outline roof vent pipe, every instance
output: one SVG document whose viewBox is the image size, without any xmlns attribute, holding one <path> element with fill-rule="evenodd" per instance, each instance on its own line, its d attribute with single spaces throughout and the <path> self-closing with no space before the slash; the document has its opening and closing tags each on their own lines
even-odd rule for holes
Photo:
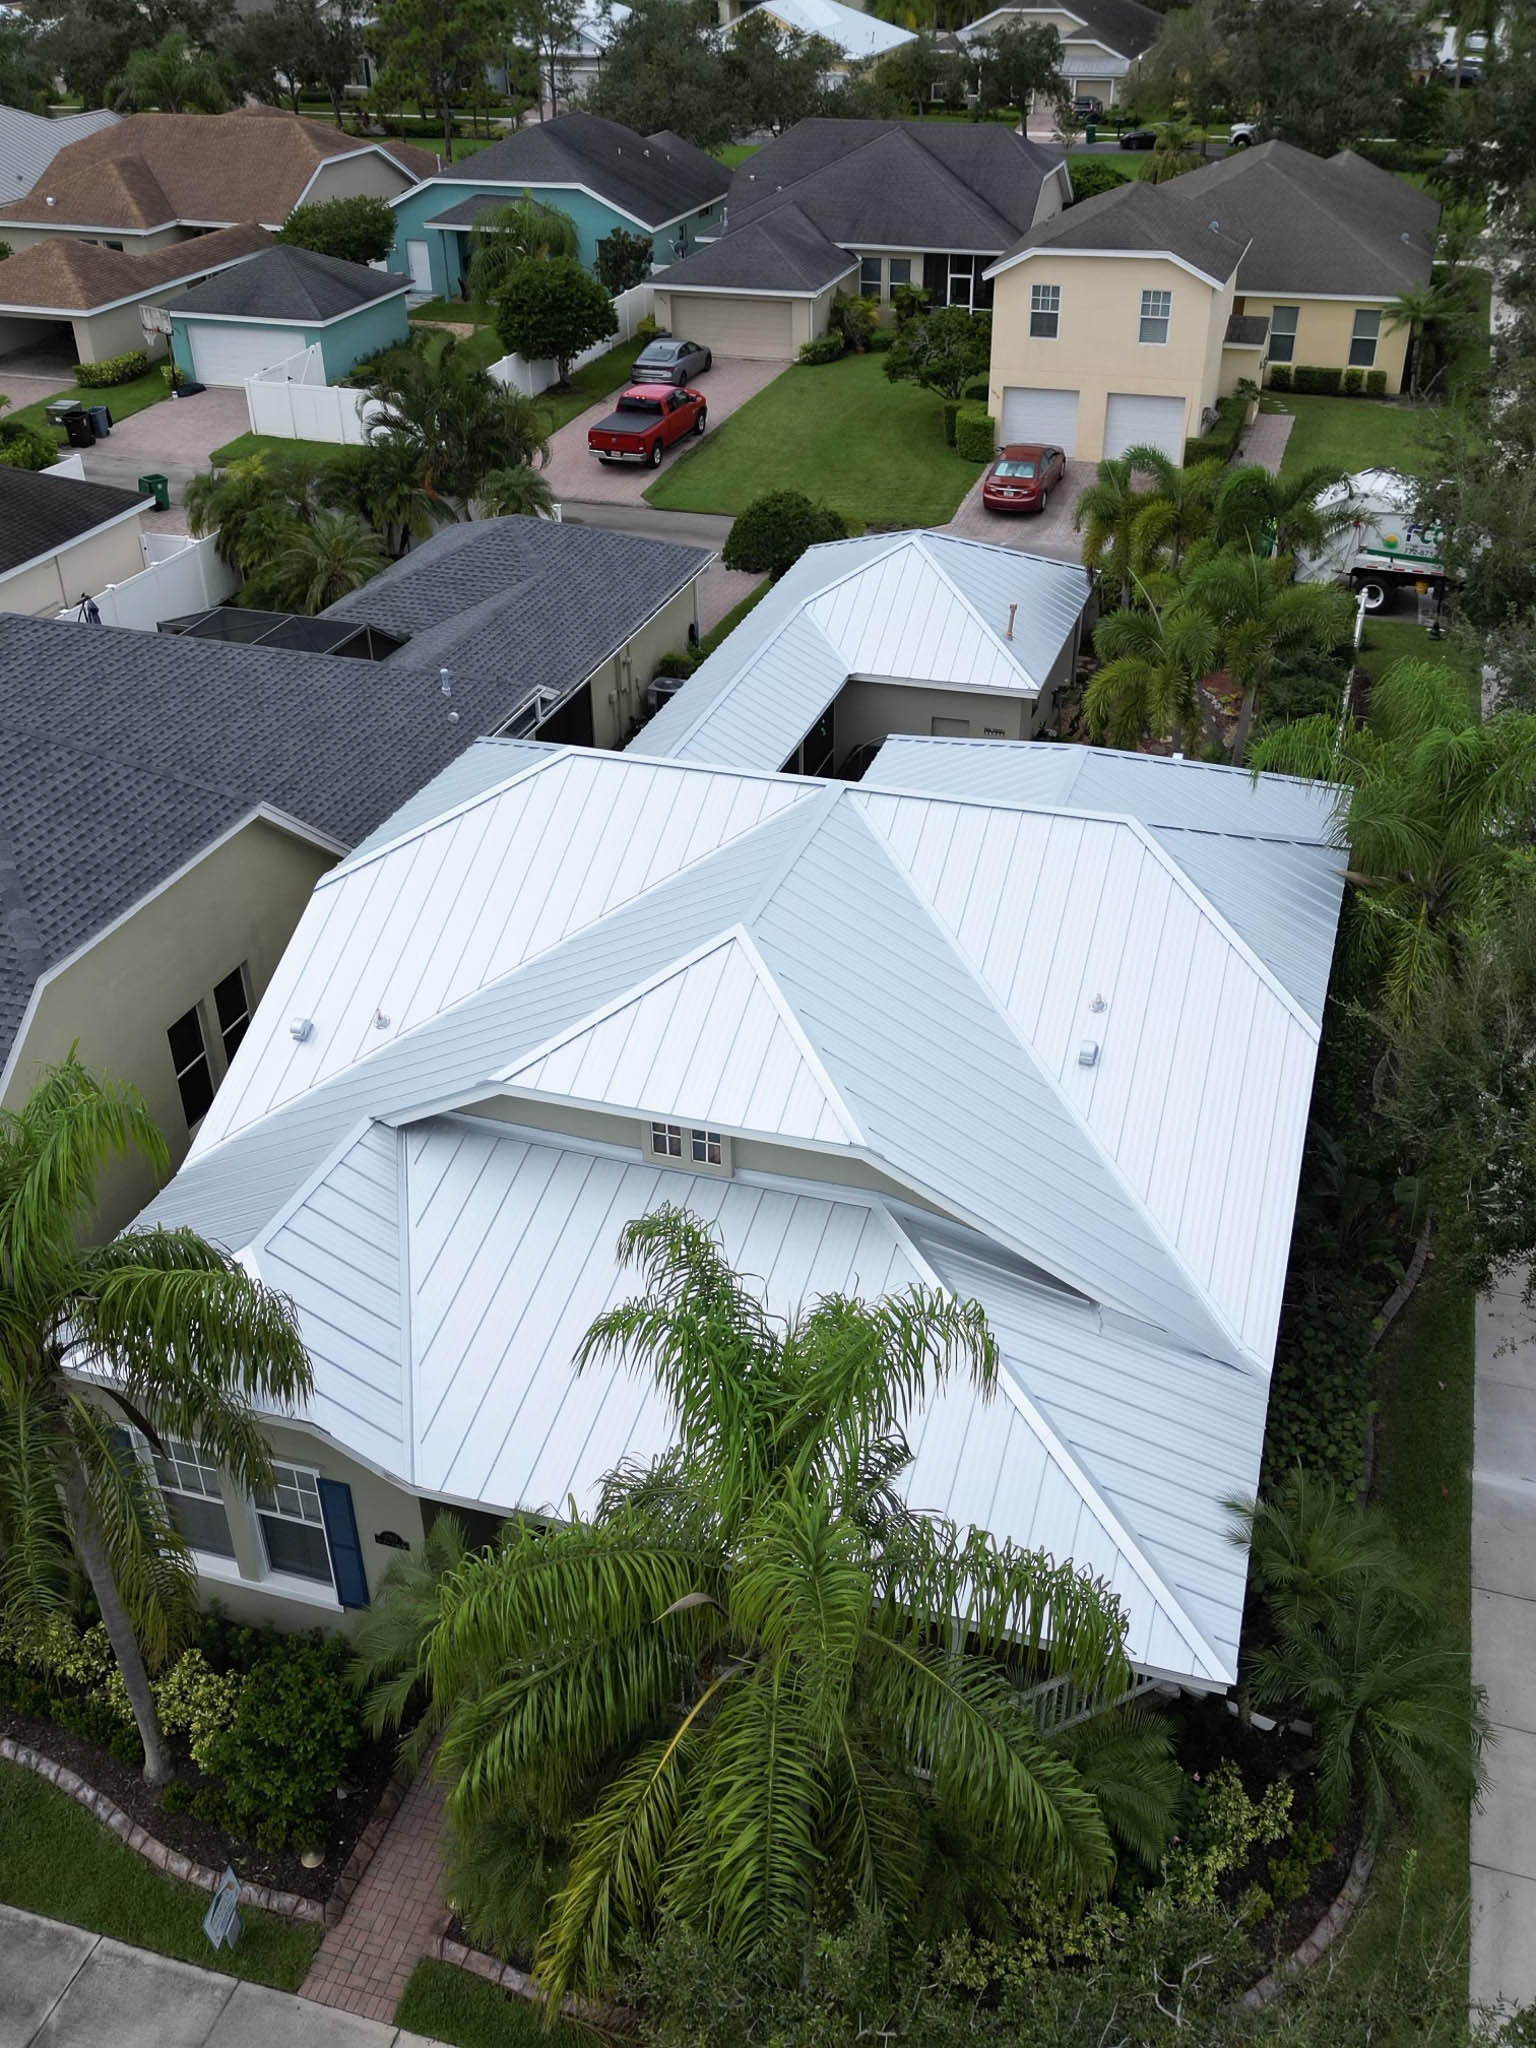
<svg viewBox="0 0 1536 2048">
<path fill-rule="evenodd" d="M 1010 604 L 1005 639 L 1012 640 L 1014 633 L 1014 627 L 1018 606 L 1016 602 Z"/>
</svg>

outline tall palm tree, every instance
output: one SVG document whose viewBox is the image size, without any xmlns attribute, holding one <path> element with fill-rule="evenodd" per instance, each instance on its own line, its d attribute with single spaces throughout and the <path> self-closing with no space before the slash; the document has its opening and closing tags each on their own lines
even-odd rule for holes
<svg viewBox="0 0 1536 2048">
<path fill-rule="evenodd" d="M 910 1458 L 902 1420 L 923 1393 L 963 1374 L 985 1396 L 999 1371 L 996 1347 L 978 1307 L 917 1287 L 874 1306 L 830 1296 L 780 1327 L 731 1270 L 709 1228 L 685 1212 L 665 1207 L 628 1225 L 620 1249 L 642 1269 L 645 1291 L 599 1318 L 578 1351 L 578 1371 L 620 1362 L 654 1379 L 674 1414 L 675 1448 L 652 1463 L 611 1473 L 597 1509 L 541 1531 L 521 1528 L 443 1578 L 436 1614 L 413 1656 L 396 1640 L 373 1667 L 394 1689 L 381 1702 L 392 1713 L 419 1681 L 441 1718 L 453 1821 L 466 1835 L 516 1819 L 568 1835 L 570 1862 L 536 1952 L 538 1979 L 552 2005 L 574 1984 L 602 1987 L 622 1936 L 666 1913 L 696 1925 L 733 1956 L 770 1946 L 794 1968 L 818 1896 L 839 1888 L 906 1911 L 923 1887 L 930 1817 L 942 1812 L 946 1837 L 986 1842 L 1011 1872 L 1081 1895 L 1104 1886 L 1115 1866 L 1111 1832 L 1074 1766 L 1035 1729 L 1029 1687 L 1054 1672 L 1096 1695 L 1124 1685 L 1123 1618 L 1105 1586 L 1070 1567 L 908 1511 L 893 1485 Z"/>
<path fill-rule="evenodd" d="M 1192 570 L 1184 586 L 1182 605 L 1209 618 L 1218 636 L 1220 662 L 1242 693 L 1232 744 L 1232 761 L 1242 762 L 1261 691 L 1285 659 L 1308 653 L 1327 655 L 1348 642 L 1355 610 L 1349 594 L 1329 584 L 1293 582 L 1289 557 L 1264 558 L 1234 549 L 1210 557 Z"/>
<path fill-rule="evenodd" d="M 1133 451 L 1134 467 L 1149 479 L 1150 486 L 1131 526 L 1131 549 L 1138 569 L 1144 572 L 1158 559 L 1165 556 L 1169 567 L 1177 571 L 1189 547 L 1203 537 L 1210 528 L 1213 504 L 1224 469 L 1216 460 L 1183 467 L 1160 450 L 1147 447 Z"/>
<path fill-rule="evenodd" d="M 336 472 L 324 459 L 295 450 L 241 458 L 224 470 L 201 473 L 188 482 L 185 500 L 190 526 L 196 534 L 217 533 L 216 548 L 221 558 L 248 578 L 259 578 L 294 525 L 313 523 L 336 486 Z"/>
<path fill-rule="evenodd" d="M 133 50 L 120 74 L 108 83 L 107 96 L 112 106 L 120 111 L 153 109 L 165 113 L 219 113 L 231 105 L 230 85 L 220 65 L 207 52 L 193 48 L 184 34 L 174 29 L 153 46 Z"/>
<path fill-rule="evenodd" d="M 1455 273 L 1440 273 L 1421 285 L 1402 292 L 1385 309 L 1384 327 L 1389 333 L 1407 327 L 1410 338 L 1410 397 L 1421 398 L 1428 387 L 1426 360 L 1431 340 L 1436 344 L 1436 356 L 1442 360 L 1454 341 L 1470 329 L 1475 315 L 1464 284 Z"/>
<path fill-rule="evenodd" d="M 1116 746 L 1133 746 L 1145 736 L 1171 740 L 1176 747 L 1189 735 L 1202 733 L 1206 707 L 1202 681 L 1218 666 L 1219 638 L 1209 615 L 1186 607 L 1176 598 L 1110 613 L 1094 629 L 1094 647 L 1103 664 L 1091 678 L 1083 697 L 1083 713 L 1095 738 Z"/>
<path fill-rule="evenodd" d="M 1482 722 L 1459 675 L 1426 662 L 1400 661 L 1387 670 L 1372 689 L 1370 724 L 1361 727 L 1327 716 L 1296 721 L 1263 735 L 1250 752 L 1252 770 L 1297 774 L 1332 783 L 1339 792 L 1333 827 L 1338 843 L 1350 849 L 1349 880 L 1355 890 L 1361 944 L 1382 965 L 1387 1002 L 1403 1018 L 1434 970 L 1453 971 L 1459 934 L 1473 929 L 1495 909 L 1499 893 L 1536 828 L 1536 715 L 1507 712 Z"/>
<path fill-rule="evenodd" d="M 289 1304 L 250 1278 L 236 1262 L 187 1230 L 135 1230 L 102 1247 L 87 1243 L 100 1171 L 113 1158 L 135 1155 L 162 1172 L 168 1163 L 164 1142 L 137 1093 L 93 1077 L 72 1057 L 44 1073 L 21 1110 L 0 1115 L 0 1611 L 25 1623 L 68 1605 L 76 1566 L 84 1569 L 127 1688 L 144 1749 L 146 1781 L 160 1785 L 171 1773 L 145 1666 L 173 1650 L 190 1620 L 194 1587 L 186 1547 L 136 1454 L 125 1450 L 109 1402 L 158 1449 L 161 1428 L 199 1446 L 249 1488 L 271 1480 L 270 1458 L 250 1403 L 302 1401 L 312 1389 L 310 1369 Z M 80 1374 L 100 1383 L 105 1398 L 93 1398 Z"/>
<path fill-rule="evenodd" d="M 1132 450 L 1122 457 L 1102 459 L 1097 466 L 1095 481 L 1080 493 L 1074 513 L 1074 528 L 1083 534 L 1082 555 L 1085 566 L 1099 574 L 1101 582 L 1118 588 L 1118 604 L 1125 610 L 1132 602 L 1137 561 L 1134 540 L 1135 521 L 1146 505 L 1147 493 L 1137 485 L 1138 457 L 1150 451 Z"/>
<path fill-rule="evenodd" d="M 387 565 L 387 556 L 378 535 L 355 513 L 325 508 L 309 523 L 295 522 L 287 531 L 262 577 L 262 593 L 275 608 L 313 616 L 367 583 Z"/>
<path fill-rule="evenodd" d="M 334 467 L 339 500 L 366 521 L 378 534 L 390 558 L 399 558 L 412 542 L 429 536 L 441 513 L 423 484 L 419 448 L 400 436 L 385 435 L 359 446 L 345 449 Z"/>
<path fill-rule="evenodd" d="M 1255 554 L 1301 555 L 1318 554 L 1332 537 L 1353 522 L 1354 510 L 1346 496 L 1324 506 L 1317 502 L 1344 480 L 1345 472 L 1332 466 L 1315 466 L 1298 473 L 1275 475 L 1259 464 L 1243 464 L 1220 473 L 1213 506 L 1211 533 L 1218 546 L 1234 545 Z"/>
<path fill-rule="evenodd" d="M 526 258 L 580 259 L 580 233 L 574 218 L 562 209 L 534 199 L 527 190 L 521 199 L 492 207 L 478 215 L 471 230 L 469 260 L 465 276 L 469 299 L 488 305 L 510 270 Z"/>
<path fill-rule="evenodd" d="M 434 352 L 419 344 L 392 352 L 371 392 L 380 403 L 368 431 L 372 442 L 397 437 L 412 450 L 419 464 L 422 486 L 443 517 L 463 518 L 483 479 L 493 472 L 548 460 L 548 418 L 542 408 L 516 390 L 502 385 L 460 351 L 453 336 Z"/>
<path fill-rule="evenodd" d="M 1188 123 L 1171 119 L 1158 130 L 1153 150 L 1143 157 L 1137 174 L 1141 180 L 1158 184 L 1169 181 L 1200 167 L 1203 161 L 1203 141 Z"/>
</svg>

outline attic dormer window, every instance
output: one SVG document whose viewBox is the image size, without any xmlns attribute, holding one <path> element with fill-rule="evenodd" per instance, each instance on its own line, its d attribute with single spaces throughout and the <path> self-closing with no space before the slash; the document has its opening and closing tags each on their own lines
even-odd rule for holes
<svg viewBox="0 0 1536 2048">
<path fill-rule="evenodd" d="M 653 1161 L 673 1163 L 699 1171 L 729 1174 L 731 1170 L 730 1141 L 723 1133 L 704 1127 L 695 1127 L 653 1120 L 649 1125 L 649 1152 Z"/>
</svg>

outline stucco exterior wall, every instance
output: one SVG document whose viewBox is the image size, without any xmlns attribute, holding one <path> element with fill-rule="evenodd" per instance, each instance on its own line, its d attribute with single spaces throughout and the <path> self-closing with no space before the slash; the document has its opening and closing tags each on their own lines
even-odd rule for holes
<svg viewBox="0 0 1536 2048">
<path fill-rule="evenodd" d="M 1410 330 L 1405 326 L 1388 330 L 1385 303 L 1362 300 L 1355 302 L 1266 295 L 1243 292 L 1243 309 L 1246 314 L 1272 316 L 1276 302 L 1299 307 L 1296 342 L 1291 365 L 1347 368 L 1355 313 L 1366 309 L 1381 312 L 1382 320 L 1373 367 L 1386 372 L 1388 393 L 1401 391 Z"/>
<path fill-rule="evenodd" d="M 592 697 L 594 745 L 615 750 L 623 745 L 639 713 L 656 665 L 664 654 L 682 652 L 688 644 L 689 630 L 696 618 L 695 585 L 691 584 L 673 598 L 591 677 L 589 685 Z"/>
<path fill-rule="evenodd" d="M 0 237 L 9 243 L 14 253 L 51 239 L 83 240 L 103 244 L 120 240 L 124 253 L 135 254 L 196 238 L 199 231 L 174 224 L 145 233 L 132 233 L 108 227 L 94 227 L 84 223 L 74 227 L 31 227 L 5 224 L 0 226 Z"/>
<path fill-rule="evenodd" d="M 140 540 L 140 522 L 137 515 L 98 534 L 86 537 L 64 548 L 45 561 L 0 579 L 0 609 L 37 616 L 52 617 L 58 610 L 78 602 L 83 593 L 95 594 L 108 582 L 120 582 L 140 573 L 145 565 Z"/>
<path fill-rule="evenodd" d="M 137 1085 L 166 1139 L 173 1171 L 190 1144 L 166 1035 L 168 1027 L 196 1003 L 210 1004 L 213 986 L 244 962 L 253 998 L 259 1001 L 320 875 L 334 864 L 334 855 L 262 820 L 254 820 L 213 850 L 69 964 L 42 983 L 0 1105 L 16 1109 L 27 1097 L 40 1065 L 63 1059 L 75 1042 L 85 1065 Z M 119 1163 L 104 1173 L 97 1234 L 111 1235 L 131 1221 L 154 1191 L 153 1175 L 136 1163 Z M 222 1057 L 215 1029 L 205 1029 L 215 1081 L 222 1077 Z"/>
<path fill-rule="evenodd" d="M 391 199 L 409 187 L 412 181 L 405 173 L 374 151 L 364 155 L 337 160 L 322 167 L 316 174 L 304 198 L 304 204 L 317 204 L 333 198 L 368 195 Z"/>
<path fill-rule="evenodd" d="M 1267 359 L 1262 351 L 1249 348 L 1241 349 L 1223 348 L 1218 393 L 1223 397 L 1231 393 L 1242 380 L 1247 379 L 1256 383 L 1261 382 Z"/>
<path fill-rule="evenodd" d="M 328 381 L 334 382 L 357 364 L 410 339 L 406 300 L 402 296 L 363 307 L 342 321 L 304 331 L 304 346 L 319 343 Z"/>
<path fill-rule="evenodd" d="M 1202 406 L 1215 403 L 1221 370 L 1221 343 L 1232 302 L 1231 284 L 1219 289 L 1165 258 L 1071 257 L 1045 249 L 1004 271 L 995 281 L 988 409 L 1001 420 L 1004 392 L 1009 386 L 1079 391 L 1076 460 L 1099 461 L 1103 452 L 1106 406 L 1111 393 L 1177 396 L 1185 401 L 1185 436 L 1197 432 Z M 1173 295 L 1167 343 L 1143 344 L 1138 340 L 1141 293 L 1146 290 L 1168 290 Z M 1029 334 L 1030 288 L 1037 283 L 1061 286 L 1059 330 L 1055 339 L 1035 339 Z"/>
<path fill-rule="evenodd" d="M 80 316 L 71 322 L 79 361 L 98 362 L 141 348 L 155 357 L 164 353 L 164 336 L 146 339 L 139 316 L 139 301 L 88 317 Z M 148 296 L 145 303 L 161 304 L 178 293 L 162 293 Z"/>
<path fill-rule="evenodd" d="M 928 735 L 936 733 L 975 738 L 1028 739 L 1037 727 L 1033 699 L 967 692 L 889 682 L 850 681 L 837 698 L 834 709 L 835 765 L 840 766 L 848 751 L 893 733 Z"/>
</svg>

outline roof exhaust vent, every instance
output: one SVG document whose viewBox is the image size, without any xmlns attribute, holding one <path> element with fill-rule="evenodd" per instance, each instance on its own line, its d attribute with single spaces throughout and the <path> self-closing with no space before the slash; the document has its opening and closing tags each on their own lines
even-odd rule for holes
<svg viewBox="0 0 1536 2048">
<path fill-rule="evenodd" d="M 1081 1067 L 1092 1068 L 1096 1066 L 1099 1060 L 1100 1046 L 1098 1040 L 1086 1039 L 1079 1044 L 1078 1063 Z"/>
<path fill-rule="evenodd" d="M 1016 601 L 1009 606 L 1008 619 L 1005 635 L 1006 639 L 1011 640 L 1014 635 L 1014 627 L 1018 605 Z"/>
<path fill-rule="evenodd" d="M 314 1024 L 310 1018 L 296 1016 L 290 1020 L 289 1029 L 292 1040 L 300 1044 L 308 1042 L 314 1032 Z"/>
</svg>

